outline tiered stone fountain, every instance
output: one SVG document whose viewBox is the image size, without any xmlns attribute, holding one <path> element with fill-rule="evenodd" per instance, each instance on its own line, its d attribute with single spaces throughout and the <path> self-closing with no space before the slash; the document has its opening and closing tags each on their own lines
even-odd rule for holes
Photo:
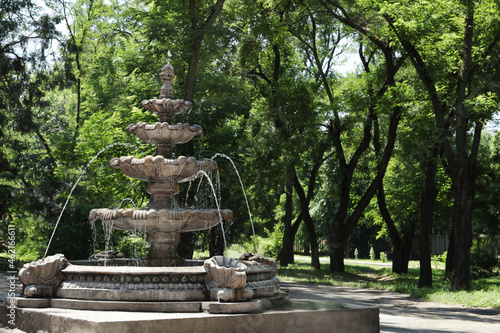
<svg viewBox="0 0 500 333">
<path fill-rule="evenodd" d="M 115 209 L 101 208 L 90 210 L 90 220 L 100 220 L 111 228 L 126 230 L 146 230 L 150 249 L 147 257 L 141 260 L 141 266 L 90 266 L 70 265 L 63 255 L 52 256 L 27 265 L 18 273 L 23 286 L 22 294 L 27 297 L 56 297 L 62 299 L 95 300 L 147 302 L 152 301 L 248 301 L 253 298 L 276 296 L 279 292 L 279 281 L 275 278 L 277 270 L 274 262 L 252 254 L 238 260 L 217 256 L 199 264 L 186 266 L 184 259 L 177 254 L 177 246 L 180 240 L 180 233 L 208 229 L 225 220 L 232 220 L 231 210 L 211 209 L 183 209 L 178 207 L 175 197 L 179 190 L 179 183 L 193 180 L 217 169 L 217 163 L 210 159 L 198 159 L 182 156 L 172 159 L 172 150 L 176 145 L 188 142 L 201 133 L 202 129 L 199 125 L 172 124 L 172 118 L 191 108 L 191 102 L 174 98 L 172 83 L 175 75 L 169 58 L 161 72 L 162 86 L 159 98 L 142 101 L 141 106 L 158 115 L 161 121 L 154 124 L 140 123 L 129 125 L 128 130 L 142 140 L 156 145 L 158 154 L 140 159 L 129 155 L 111 159 L 110 167 L 121 169 L 127 176 L 147 182 L 146 190 L 150 195 L 150 202 L 145 209 Z M 147 308 L 155 312 L 155 304 Z M 124 307 L 116 302 L 117 309 Z M 87 303 L 79 303 L 80 308 Z M 166 309 L 165 305 L 156 309 Z"/>
<path fill-rule="evenodd" d="M 147 240 L 151 245 L 148 256 L 141 261 L 142 266 L 86 266 L 70 264 L 63 254 L 57 254 L 25 265 L 18 273 L 21 284 L 20 297 L 8 297 L 4 306 L 0 306 L 0 320 L 28 332 L 106 332 L 110 333 L 139 332 L 276 332 L 379 332 L 378 309 L 351 309 L 337 305 L 326 307 L 311 305 L 314 310 L 293 308 L 294 309 L 268 310 L 288 302 L 289 294 L 280 291 L 276 263 L 254 254 L 244 254 L 237 260 L 217 255 L 196 265 L 184 265 L 184 259 L 178 256 L 176 249 L 181 233 L 211 228 L 225 219 L 232 220 L 232 211 L 213 209 L 195 210 L 178 208 L 175 197 L 179 190 L 179 183 L 196 179 L 217 168 L 215 161 L 208 159 L 199 160 L 184 157 L 172 158 L 171 152 L 175 145 L 188 142 L 203 131 L 200 126 L 185 124 L 171 125 L 172 117 L 190 108 L 191 102 L 174 99 L 172 87 L 174 72 L 168 60 L 161 73 L 163 84 L 159 98 L 143 101 L 142 106 L 159 115 L 160 121 L 154 124 L 140 123 L 130 125 L 128 129 L 142 140 L 157 145 L 158 154 L 140 159 L 130 156 L 112 158 L 109 166 L 121 169 L 127 176 L 148 182 L 146 191 L 151 195 L 149 205 L 143 209 L 93 209 L 90 213 L 90 220 L 100 220 L 110 227 L 125 230 L 147 230 Z"/>
</svg>

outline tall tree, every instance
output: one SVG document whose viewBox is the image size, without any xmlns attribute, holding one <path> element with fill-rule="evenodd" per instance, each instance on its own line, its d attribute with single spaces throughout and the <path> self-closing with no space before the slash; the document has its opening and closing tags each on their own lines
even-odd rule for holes
<svg viewBox="0 0 500 333">
<path fill-rule="evenodd" d="M 372 91 L 372 102 L 367 105 L 363 121 L 363 133 L 356 149 L 349 159 L 344 148 L 345 144 L 343 137 L 345 130 L 343 124 L 344 120 L 335 106 L 337 102 L 333 92 L 333 88 L 328 80 L 328 76 L 316 55 L 315 58 L 316 69 L 319 73 L 333 112 L 333 117 L 328 126 L 341 174 L 340 206 L 332 222 L 331 232 L 329 236 L 330 256 L 330 270 L 334 272 L 344 272 L 344 249 L 347 238 L 358 222 L 368 204 L 380 186 L 395 145 L 397 129 L 403 110 L 402 106 L 398 104 L 391 106 L 392 110 L 390 114 L 387 130 L 386 144 L 377 163 L 375 175 L 352 209 L 351 194 L 353 183 L 353 175 L 357 168 L 360 159 L 367 150 L 371 140 L 373 122 L 376 116 L 375 110 L 388 90 L 397 96 L 394 89 L 397 85 L 396 75 L 404 60 L 389 40 L 381 40 L 371 25 L 377 26 L 376 18 L 371 22 L 360 15 L 360 8 L 351 8 L 352 13 L 335 1 L 320 1 L 327 15 L 356 31 L 365 41 L 369 41 L 381 54 L 383 66 L 383 79 L 378 83 L 378 87 L 369 87 L 368 92 Z M 365 69 L 368 73 L 371 57 L 365 57 L 364 52 L 359 52 Z M 361 46 L 360 51 L 364 50 Z"/>
<path fill-rule="evenodd" d="M 477 157 L 484 121 L 490 117 L 498 102 L 494 94 L 500 78 L 500 63 L 490 56 L 499 49 L 500 31 L 491 15 L 499 12 L 498 3 L 491 1 L 465 1 L 458 4 L 445 1 L 439 4 L 440 15 L 436 18 L 437 3 L 417 7 L 420 14 L 418 19 L 423 20 L 427 17 L 431 18 L 432 26 L 440 26 L 440 30 L 431 30 L 430 24 L 416 34 L 410 22 L 410 15 L 414 15 L 417 8 L 406 4 L 406 7 L 392 6 L 388 7 L 384 16 L 404 49 L 409 55 L 416 70 L 426 89 L 433 108 L 436 122 L 440 130 L 439 138 L 446 160 L 446 168 L 451 179 L 454 196 L 454 210 L 452 223 L 453 245 L 453 269 L 452 290 L 469 290 L 471 283 L 470 268 L 470 249 L 472 245 L 472 218 L 477 172 Z M 451 52 L 449 45 L 445 52 L 453 61 L 442 63 L 443 41 L 461 52 Z M 428 40 L 440 40 L 440 43 L 421 44 L 422 37 Z M 438 74 L 449 78 L 448 84 L 443 87 Z M 451 31 L 458 37 L 442 38 L 444 33 L 446 37 Z M 436 71 L 436 66 L 442 67 L 448 64 L 442 71 Z M 449 123 L 454 132 L 446 131 Z M 454 12 L 447 11 L 448 6 L 453 6 Z M 436 61 L 436 57 L 441 58 L 440 62 Z M 460 67 L 455 67 L 458 62 Z M 443 22 L 454 22 L 449 24 Z"/>
</svg>

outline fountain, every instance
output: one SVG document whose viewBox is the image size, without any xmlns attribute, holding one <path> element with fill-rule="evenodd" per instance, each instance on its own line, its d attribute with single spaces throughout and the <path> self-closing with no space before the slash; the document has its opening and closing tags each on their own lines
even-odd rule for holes
<svg viewBox="0 0 500 333">
<path fill-rule="evenodd" d="M 109 266 L 71 264 L 63 254 L 56 254 L 25 265 L 18 273 L 21 284 L 20 297 L 8 298 L 7 303 L 17 304 L 18 328 L 26 331 L 47 330 L 53 332 L 87 331 L 96 332 L 135 332 L 139 330 L 153 332 L 174 328 L 178 331 L 198 331 L 194 327 L 210 331 L 238 331 L 231 319 L 237 320 L 251 331 L 270 328 L 263 316 L 272 320 L 277 329 L 298 330 L 301 325 L 293 324 L 299 317 L 305 322 L 320 318 L 329 325 L 346 314 L 338 313 L 333 318 L 328 311 L 323 314 L 318 312 L 302 311 L 263 313 L 267 310 L 289 303 L 289 292 L 280 290 L 276 262 L 248 252 L 238 259 L 216 256 L 204 261 L 186 261 L 177 254 L 180 233 L 209 229 L 225 220 L 232 220 L 232 211 L 218 208 L 212 209 L 185 209 L 178 206 L 175 196 L 179 191 L 179 183 L 193 180 L 217 169 L 215 160 L 181 156 L 173 159 L 172 151 L 176 145 L 188 142 L 201 133 L 203 129 L 197 125 L 182 124 L 172 125 L 172 118 L 191 108 L 192 103 L 174 98 L 172 84 L 175 75 L 169 59 L 161 72 L 162 86 L 159 98 L 142 101 L 142 106 L 159 117 L 160 121 L 153 124 L 142 123 L 130 124 L 128 130 L 142 140 L 157 146 L 157 155 L 143 158 L 124 156 L 110 160 L 110 167 L 118 168 L 128 176 L 148 183 L 146 189 L 150 196 L 149 204 L 143 209 L 119 209 L 98 208 L 90 210 L 90 221 L 100 220 L 108 228 L 146 231 L 150 248 L 147 257 L 140 260 L 140 266 Z M 94 318 L 102 317 L 104 312 L 123 315 L 114 321 L 120 325 L 107 325 L 96 319 L 91 330 L 84 320 L 89 310 Z M 180 313 L 185 315 L 161 317 L 161 325 L 154 320 L 138 319 L 130 322 L 138 312 L 167 314 Z M 189 313 L 201 313 L 200 315 L 184 317 Z M 59 310 L 43 312 L 44 308 Z M 350 310 L 350 318 L 357 313 Z"/>
</svg>

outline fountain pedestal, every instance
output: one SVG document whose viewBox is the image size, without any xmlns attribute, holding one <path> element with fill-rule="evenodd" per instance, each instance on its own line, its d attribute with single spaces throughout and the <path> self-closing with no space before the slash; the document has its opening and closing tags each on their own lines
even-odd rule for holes
<svg viewBox="0 0 500 333">
<path fill-rule="evenodd" d="M 146 189 L 146 192 L 150 194 L 150 200 L 148 205 L 148 209 L 163 209 L 166 207 L 172 208 L 176 206 L 175 200 L 175 196 L 179 191 L 179 184 L 169 182 L 165 183 L 155 182 L 148 182 Z"/>
<path fill-rule="evenodd" d="M 177 251 L 177 246 L 180 241 L 180 233 L 174 231 L 170 232 L 149 232 L 146 239 L 151 244 L 147 258 L 143 259 L 144 263 L 148 266 L 181 266 L 185 263 L 184 259 L 178 256 Z"/>
</svg>

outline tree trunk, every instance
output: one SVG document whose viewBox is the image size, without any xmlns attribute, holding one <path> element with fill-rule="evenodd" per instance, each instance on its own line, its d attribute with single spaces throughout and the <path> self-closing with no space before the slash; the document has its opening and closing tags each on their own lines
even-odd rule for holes
<svg viewBox="0 0 500 333">
<path fill-rule="evenodd" d="M 319 246 L 315 229 L 314 222 L 309 212 L 309 207 L 310 197 L 312 197 L 312 194 L 307 197 L 303 188 L 298 179 L 297 174 L 294 168 L 294 180 L 293 184 L 296 192 L 299 198 L 300 203 L 301 207 L 301 213 L 305 223 L 307 231 L 309 235 L 309 240 L 311 248 L 311 266 L 316 269 L 320 269 L 319 254 Z M 314 186 L 311 183 L 310 186 Z M 310 176 L 313 177 L 313 175 Z"/>
<path fill-rule="evenodd" d="M 196 80 L 197 64 L 198 66 L 200 52 L 203 39 L 203 35 L 196 39 L 193 43 L 192 48 L 192 54 L 189 60 L 188 69 L 186 80 L 185 92 L 184 96 L 184 100 L 193 102 L 194 94 Z"/>
<path fill-rule="evenodd" d="M 469 290 L 471 286 L 470 257 L 470 249 L 472 245 L 472 221 L 473 203 L 475 194 L 476 164 L 482 127 L 481 122 L 476 123 L 474 131 L 474 138 L 470 147 L 470 153 L 468 154 L 467 134 L 470 116 L 464 102 L 467 96 L 467 88 L 471 82 L 470 76 L 472 65 L 472 50 L 474 26 L 474 5 L 471 1 L 468 6 L 467 14 L 465 20 L 465 29 L 462 64 L 458 78 L 455 108 L 456 126 L 456 143 L 457 159 L 456 168 L 453 174 L 452 185 L 454 193 L 454 252 L 453 264 L 454 268 L 451 286 L 452 290 Z"/>
<path fill-rule="evenodd" d="M 401 274 L 404 273 L 408 273 L 408 268 L 411 252 L 413 246 L 413 242 L 414 234 L 409 235 L 403 239 L 403 243 L 401 261 Z"/>
<path fill-rule="evenodd" d="M 279 256 L 280 265 L 286 267 L 290 264 L 294 263 L 294 257 L 293 248 L 294 238 L 292 232 L 293 205 L 293 185 L 291 180 L 287 180 L 285 186 L 285 193 L 286 197 L 285 202 L 285 215 L 283 218 L 284 230 L 283 241 L 283 245 L 281 250 Z"/>
<path fill-rule="evenodd" d="M 455 227 L 453 225 L 453 221 L 452 223 L 452 227 L 451 229 L 449 241 L 447 253 L 446 262 L 445 272 L 449 274 L 453 273 L 454 268 L 454 264 L 453 266 L 454 260 L 454 256 L 455 250 L 454 243 L 455 245 L 454 236 L 455 232 L 454 231 Z"/>
<path fill-rule="evenodd" d="M 414 235 L 413 234 L 401 239 L 400 238 L 397 242 L 393 242 L 393 255 L 392 262 L 393 260 L 392 270 L 394 273 L 399 274 L 408 273 L 408 268 L 409 260 L 412 248 L 413 242 L 412 240 Z"/>
<path fill-rule="evenodd" d="M 341 221 L 338 221 L 336 217 L 333 223 L 332 233 L 328 237 L 329 250 L 330 262 L 330 272 L 345 272 L 344 259 L 344 250 L 345 246 L 346 238 L 344 234 L 344 229 Z"/>
<path fill-rule="evenodd" d="M 225 249 L 224 238 L 222 229 L 220 225 L 217 225 L 217 226 L 210 229 L 209 251 L 210 257 L 212 257 L 218 255 L 224 255 L 225 253 Z"/>
<path fill-rule="evenodd" d="M 472 220 L 473 202 L 475 191 L 474 180 L 464 175 L 464 181 L 462 181 L 456 190 L 455 199 L 454 220 L 456 220 L 454 234 L 454 248 L 453 267 L 452 290 L 456 291 L 461 290 L 470 290 L 471 286 L 470 255 L 470 251 L 472 244 Z"/>
<path fill-rule="evenodd" d="M 384 186 L 382 181 L 379 188 L 377 192 L 377 201 L 379 209 L 383 219 L 386 224 L 389 234 L 391 240 L 393 257 L 392 262 L 392 272 L 398 274 L 402 274 L 403 272 L 407 272 L 408 268 L 404 266 L 404 243 L 389 212 L 387 208 L 385 196 Z"/>
<path fill-rule="evenodd" d="M 302 214 L 299 214 L 299 215 L 293 224 L 291 228 L 290 230 L 289 228 L 287 239 L 289 239 L 286 244 L 286 248 L 284 242 L 282 248 L 278 255 L 278 259 L 281 258 L 282 254 L 287 253 L 289 256 L 287 260 L 287 264 L 283 266 L 287 266 L 289 264 L 293 264 L 294 262 L 294 245 L 296 234 L 298 230 L 303 219 L 302 218 Z M 280 265 L 282 265 L 281 262 L 280 260 Z"/>
<path fill-rule="evenodd" d="M 196 5 L 194 0 L 189 0 L 189 14 L 191 18 L 193 33 L 196 36 L 193 40 L 191 45 L 192 53 L 188 66 L 188 73 L 187 73 L 185 90 L 184 99 L 188 101 L 193 101 L 196 79 L 196 75 L 202 43 L 205 36 L 206 29 L 212 26 L 220 12 L 222 11 L 225 0 L 219 0 L 211 7 L 211 12 L 204 22 L 199 27 L 196 18 Z"/>
<path fill-rule="evenodd" d="M 439 153 L 438 147 L 434 147 L 431 150 L 430 159 L 427 164 L 427 166 L 425 182 L 421 197 L 420 228 L 419 249 L 420 269 L 418 285 L 419 288 L 426 287 L 432 287 L 431 249 L 431 243 L 430 243 L 433 225 L 433 219 L 435 207 L 435 200 L 438 192 L 436 188 L 435 179 L 437 169 Z"/>
<path fill-rule="evenodd" d="M 392 272 L 397 274 L 401 274 L 403 271 L 402 263 L 403 263 L 402 257 L 403 255 L 403 245 L 401 239 L 393 240 L 391 237 L 392 249 Z"/>
<path fill-rule="evenodd" d="M 179 253 L 179 256 L 184 259 L 191 259 L 193 258 L 194 250 L 194 246 L 195 240 L 197 235 L 196 232 L 188 232 L 184 233 L 180 233 L 180 242 L 177 249 Z"/>
<path fill-rule="evenodd" d="M 311 248 L 311 266 L 315 269 L 320 269 L 319 252 L 319 246 L 316 233 L 315 232 L 314 224 L 312 218 L 307 210 L 304 215 L 305 215 L 304 221 L 309 235 L 309 240 Z"/>
</svg>

